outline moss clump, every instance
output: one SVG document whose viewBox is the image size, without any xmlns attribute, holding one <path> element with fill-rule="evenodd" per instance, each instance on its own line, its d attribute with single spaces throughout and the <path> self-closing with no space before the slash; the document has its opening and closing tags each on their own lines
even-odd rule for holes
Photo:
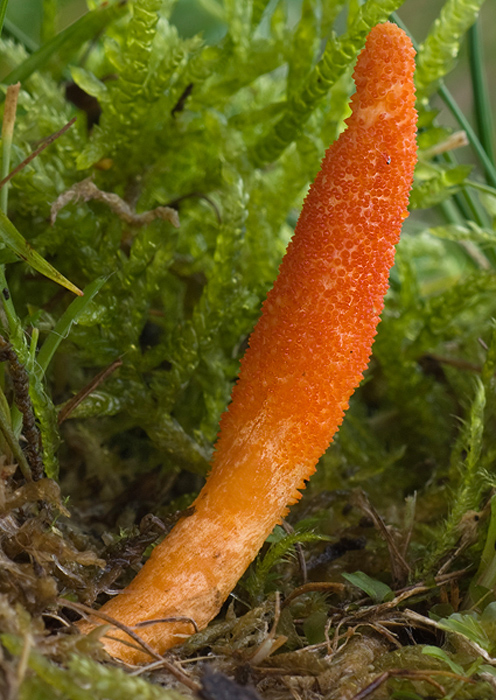
<svg viewBox="0 0 496 700">
<path fill-rule="evenodd" d="M 3 485 L 0 500 L 4 565 L 0 581 L 0 609 L 5 693 L 12 692 L 13 669 L 19 669 L 20 697 L 105 698 L 107 679 L 120 697 L 176 697 L 173 691 L 134 681 L 87 658 L 99 655 L 97 640 L 68 635 L 77 602 L 93 605 L 111 587 L 129 580 L 146 550 L 190 503 L 207 470 L 219 418 L 227 403 L 246 341 L 279 265 L 305 191 L 328 144 L 336 138 L 348 113 L 352 65 L 370 27 L 401 7 L 401 0 L 266 2 L 262 0 L 205 4 L 211 39 L 179 31 L 187 2 L 139 1 L 89 4 L 91 10 L 61 33 L 56 33 L 58 2 L 44 2 L 44 44 L 36 51 L 17 26 L 7 23 L 0 45 L 2 99 L 9 84 L 21 81 L 12 140 L 4 123 L 2 161 L 4 175 L 20 165 L 76 115 L 77 123 L 19 169 L 2 198 L 0 267 L 2 359 L 0 421 Z M 255 655 L 260 666 L 281 663 L 286 685 L 274 680 L 273 671 L 251 670 L 251 680 L 267 698 L 287 697 L 287 689 L 329 697 L 360 691 L 376 676 L 358 676 L 345 687 L 337 657 L 352 662 L 362 640 L 378 675 L 385 650 L 409 643 L 393 622 L 415 629 L 416 641 L 440 648 L 447 623 L 452 640 L 436 667 L 459 663 L 458 674 L 473 674 L 481 698 L 491 682 L 489 662 L 475 668 L 479 648 L 467 625 L 453 630 L 453 616 L 466 605 L 487 625 L 493 601 L 495 524 L 489 503 L 494 485 L 494 319 L 496 315 L 495 174 L 488 120 L 478 115 L 479 133 L 474 132 L 442 83 L 483 3 L 447 0 L 418 52 L 419 163 L 411 201 L 413 211 L 403 233 L 371 365 L 338 436 L 304 498 L 291 515 L 295 534 L 273 533 L 271 549 L 254 566 L 239 591 L 255 609 L 233 605 L 218 626 L 182 649 L 185 656 L 209 647 L 219 652 L 219 670 L 234 675 L 238 660 Z M 446 115 L 435 103 L 436 89 L 457 116 L 477 157 L 460 163 Z M 394 596 L 370 605 L 370 591 L 343 582 L 341 571 L 364 571 Z M 290 553 L 305 542 L 310 580 L 305 582 Z M 471 42 L 476 111 L 485 105 Z M 426 668 L 403 648 L 391 664 Z M 422 638 L 430 608 L 446 623 Z M 378 692 L 387 697 L 408 682 L 393 676 Z M 275 654 L 268 660 L 258 648 L 268 634 Z M 69 281 L 86 293 L 80 300 L 57 282 Z M 295 597 L 279 610 L 273 589 Z M 408 685 L 410 697 L 437 689 Z M 394 590 L 411 585 L 415 593 L 404 598 Z"/>
</svg>

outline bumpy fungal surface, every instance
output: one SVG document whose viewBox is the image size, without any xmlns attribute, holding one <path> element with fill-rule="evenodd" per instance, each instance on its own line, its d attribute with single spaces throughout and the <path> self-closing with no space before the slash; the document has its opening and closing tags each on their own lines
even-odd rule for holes
<svg viewBox="0 0 496 700">
<path fill-rule="evenodd" d="M 193 617 L 200 628 L 212 619 L 289 505 L 294 503 L 341 423 L 350 398 L 367 367 L 402 223 L 405 219 L 416 156 L 416 118 L 413 79 L 415 53 L 407 36 L 395 25 L 386 22 L 373 28 L 359 57 L 354 76 L 357 88 L 346 130 L 326 152 L 320 172 L 311 187 L 275 283 L 264 304 L 262 315 L 251 337 L 228 411 L 223 416 L 210 477 L 197 499 L 193 515 L 180 521 L 126 590 L 103 607 L 106 613 L 127 624 L 177 615 Z M 191 623 L 161 623 L 138 631 L 160 653 L 192 633 Z M 105 642 L 110 653 L 127 661 L 144 661 L 146 656 L 116 641 Z"/>
</svg>

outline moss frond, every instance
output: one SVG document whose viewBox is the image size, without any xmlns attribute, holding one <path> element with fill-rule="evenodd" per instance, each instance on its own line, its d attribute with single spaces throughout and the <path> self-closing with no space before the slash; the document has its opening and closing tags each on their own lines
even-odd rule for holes
<svg viewBox="0 0 496 700">
<path fill-rule="evenodd" d="M 484 0 L 447 0 L 429 32 L 425 40 L 419 48 L 417 63 L 416 80 L 419 102 L 424 101 L 439 85 L 440 80 L 450 71 L 458 54 L 463 36 L 476 20 Z"/>
<path fill-rule="evenodd" d="M 0 252 L 1 332 L 8 339 L 29 376 L 30 403 L 42 436 L 44 469 L 74 499 L 72 538 L 97 551 L 113 531 L 132 532 L 149 511 L 168 521 L 177 508 L 187 508 L 208 470 L 219 418 L 227 403 L 242 353 L 289 240 L 309 182 L 313 179 L 325 148 L 338 136 L 349 113 L 352 68 L 369 28 L 403 5 L 401 0 L 267 2 L 203 0 L 201 7 L 218 32 L 184 35 L 175 11 L 187 12 L 182 1 L 89 2 L 90 11 L 67 30 L 55 34 L 60 3 L 47 0 L 43 45 L 0 39 L 0 65 L 4 84 L 22 78 L 11 158 L 15 168 L 76 114 L 78 122 L 12 178 L 6 215 L 23 243 L 87 294 L 79 307 L 70 295 L 4 247 Z M 412 214 L 405 224 L 369 370 L 353 397 L 343 425 L 292 517 L 310 522 L 318 534 L 298 533 L 274 544 L 255 564 L 239 597 L 262 601 L 279 583 L 273 571 L 284 560 L 285 587 L 300 587 L 299 569 L 284 558 L 302 540 L 311 553 L 322 532 L 341 541 L 351 529 L 368 545 L 356 558 L 351 550 L 309 577 L 340 580 L 341 571 L 364 571 L 377 580 L 388 576 L 387 549 L 351 502 L 350 489 L 359 482 L 391 529 L 412 534 L 404 553 L 413 571 L 420 560 L 428 577 L 463 543 L 467 545 L 451 568 L 475 565 L 484 537 L 484 517 L 495 481 L 494 319 L 496 315 L 496 194 L 487 119 L 477 134 L 442 84 L 460 53 L 461 41 L 482 7 L 482 0 L 447 0 L 418 53 L 419 161 L 411 201 Z M 36 649 L 4 637 L 15 671 L 23 646 L 28 669 L 21 685 L 20 698 L 181 697 L 176 693 L 127 676 L 79 654 L 55 664 L 50 642 L 66 635 L 38 633 L 44 624 L 40 614 L 34 621 L 22 618 Z M 353 599 L 330 608 L 327 598 L 304 597 L 282 611 L 281 628 L 291 650 L 274 660 L 292 670 L 305 639 L 335 643 L 343 660 L 353 645 Z M 16 409 L 9 366 L 1 365 L 1 444 L 7 482 L 12 464 L 22 461 L 22 417 Z M 101 199 L 70 199 L 50 225 L 51 206 L 89 177 L 94 188 L 126 206 L 133 216 L 125 220 Z M 64 559 L 58 595 L 97 598 L 99 577 L 74 578 Z M 0 545 L 20 572 L 29 558 L 43 568 L 45 551 L 18 549 L 6 531 Z M 437 87 L 469 139 L 457 140 L 443 110 L 432 98 Z M 159 218 L 140 226 L 139 217 L 159 207 L 174 209 L 180 227 Z M 226 654 L 212 629 L 194 643 Z M 222 627 L 229 635 L 244 602 L 235 601 Z M 91 106 L 80 109 L 71 101 L 68 86 L 79 89 Z M 42 493 L 29 507 L 53 522 Z M 494 561 L 486 551 L 478 575 L 494 574 Z M 421 598 L 423 609 L 441 597 L 434 587 Z M 0 609 L 3 632 L 8 614 L 19 614 L 10 603 Z M 1 511 L 23 524 L 23 511 L 8 515 L 10 491 Z M 373 671 L 383 671 L 385 636 Z M 409 527 L 402 516 L 404 496 L 409 500 Z M 260 627 L 260 613 L 250 610 L 253 628 Z M 126 559 L 134 565 L 141 561 L 143 549 Z M 337 657 L 317 659 L 326 671 Z M 403 649 L 390 661 L 408 663 Z M 479 524 L 467 520 L 473 511 L 481 515 Z M 73 407 L 60 425 L 61 408 Z M 29 471 L 13 478 L 12 491 Z M 463 576 L 458 582 L 463 594 L 469 583 Z M 121 576 L 126 582 L 133 572 L 131 565 Z M 494 545 L 493 521 L 487 547 Z M 75 408 L 71 401 L 90 392 Z M 48 610 L 44 597 L 36 610 Z M 478 99 L 478 112 L 488 104 Z"/>
<path fill-rule="evenodd" d="M 351 26 L 345 34 L 339 37 L 333 36 L 329 39 L 321 58 L 306 78 L 303 84 L 294 90 L 288 85 L 288 93 L 291 97 L 286 106 L 283 114 L 273 128 L 254 146 L 251 156 L 255 165 L 259 167 L 276 159 L 299 134 L 313 111 L 347 69 L 351 66 L 358 51 L 363 45 L 366 36 L 372 26 L 384 20 L 401 5 L 401 0 L 389 0 L 382 2 L 368 0 L 359 9 Z"/>
</svg>

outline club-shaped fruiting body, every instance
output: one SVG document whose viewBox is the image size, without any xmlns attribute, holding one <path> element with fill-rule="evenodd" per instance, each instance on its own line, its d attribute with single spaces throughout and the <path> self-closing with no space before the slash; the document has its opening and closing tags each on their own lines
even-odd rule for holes
<svg viewBox="0 0 496 700">
<path fill-rule="evenodd" d="M 373 28 L 358 59 L 354 75 L 356 85 L 346 129 L 326 153 L 315 181 L 311 186 L 276 281 L 263 306 L 261 317 L 251 336 L 229 408 L 223 416 L 210 474 L 195 503 L 193 514 L 180 520 L 128 587 L 104 606 L 103 611 L 129 626 L 147 620 L 188 616 L 202 629 L 213 618 L 288 507 L 296 501 L 342 421 L 351 395 L 359 384 L 368 363 L 402 224 L 406 215 L 416 156 L 416 120 L 414 88 L 414 51 L 407 35 L 394 24 L 386 23 Z M 194 632 L 189 622 L 160 622 L 139 629 L 139 634 L 160 654 Z M 104 643 L 109 653 L 128 662 L 145 661 L 146 655 L 118 641 L 105 638 Z M 112 637 L 125 638 L 124 632 L 112 631 Z M 86 630 L 98 622 L 82 624 Z"/>
</svg>

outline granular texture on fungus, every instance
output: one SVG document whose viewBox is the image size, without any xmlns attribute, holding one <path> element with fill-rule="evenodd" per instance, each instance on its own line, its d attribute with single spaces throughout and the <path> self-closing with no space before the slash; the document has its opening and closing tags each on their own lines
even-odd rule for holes
<svg viewBox="0 0 496 700">
<path fill-rule="evenodd" d="M 125 591 L 104 606 L 104 612 L 127 624 L 177 615 L 192 617 L 201 629 L 212 619 L 287 508 L 299 498 L 302 489 L 342 421 L 351 395 L 359 384 L 368 363 L 402 224 L 406 215 L 416 156 L 416 119 L 413 77 L 415 53 L 408 37 L 393 23 L 374 26 L 358 59 L 354 76 L 356 86 L 346 130 L 326 152 L 320 171 L 307 196 L 296 229 L 250 341 L 228 411 L 223 415 L 211 473 L 194 506 L 194 513 L 180 521 Z M 160 653 L 192 633 L 191 623 L 158 623 L 141 629 L 139 634 Z M 144 661 L 144 654 L 113 640 L 105 640 L 108 652 L 129 662 Z"/>
</svg>

